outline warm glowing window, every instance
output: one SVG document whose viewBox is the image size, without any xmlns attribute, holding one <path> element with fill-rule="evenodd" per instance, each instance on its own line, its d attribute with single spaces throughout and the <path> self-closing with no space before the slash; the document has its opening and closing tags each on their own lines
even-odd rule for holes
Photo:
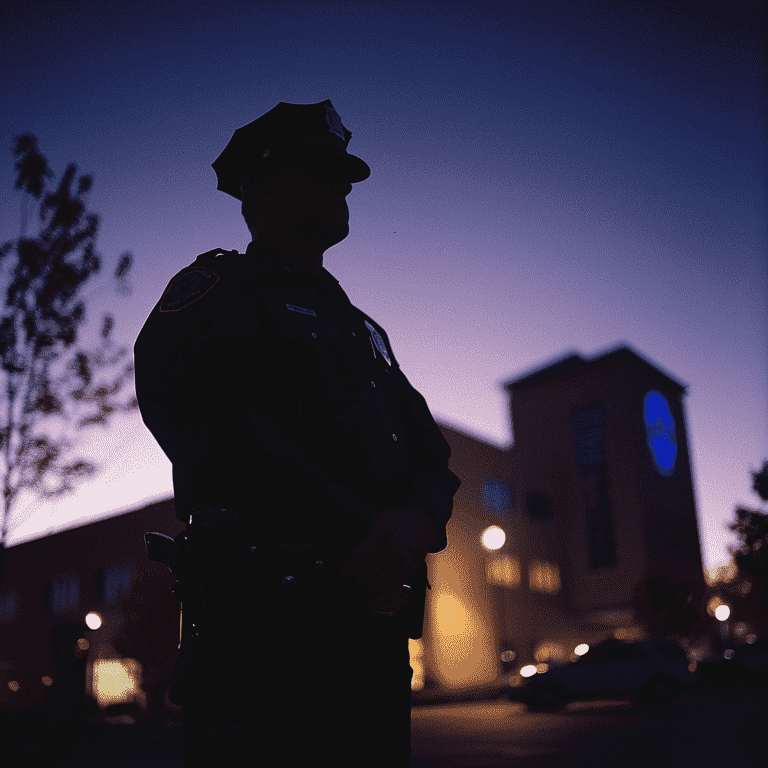
<svg viewBox="0 0 768 768">
<path fill-rule="evenodd" d="M 104 707 L 110 704 L 134 701 L 141 696 L 141 665 L 134 659 L 107 659 L 96 661 L 93 666 L 93 693 L 100 706 Z"/>
<path fill-rule="evenodd" d="M 543 561 L 533 560 L 529 567 L 529 586 L 532 591 L 554 594 L 558 593 L 561 587 L 559 569 L 556 564 Z"/>
<path fill-rule="evenodd" d="M 518 558 L 508 555 L 499 555 L 497 556 L 490 556 L 486 561 L 486 577 L 488 582 L 510 587 L 514 587 L 520 585 L 520 567 Z"/>
<path fill-rule="evenodd" d="M 534 652 L 534 657 L 537 662 L 542 663 L 561 663 L 565 661 L 565 650 L 562 644 L 551 641 L 544 641 L 537 646 Z"/>
</svg>

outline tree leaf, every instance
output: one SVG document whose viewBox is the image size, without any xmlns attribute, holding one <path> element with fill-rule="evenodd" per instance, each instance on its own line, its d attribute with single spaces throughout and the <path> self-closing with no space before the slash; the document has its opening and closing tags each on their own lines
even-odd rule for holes
<svg viewBox="0 0 768 768">
<path fill-rule="evenodd" d="M 24 191 L 39 199 L 45 187 L 45 179 L 54 177 L 48 165 L 47 160 L 37 149 L 37 138 L 33 135 L 28 133 L 17 137 L 13 153 L 20 158 L 15 165 L 18 174 L 15 189 Z"/>
<path fill-rule="evenodd" d="M 103 323 L 101 331 L 101 335 L 103 339 L 107 340 L 109 337 L 113 329 L 115 321 L 113 315 L 108 314 L 103 317 Z"/>
<path fill-rule="evenodd" d="M 96 471 L 96 467 L 92 463 L 81 460 L 77 460 L 69 465 L 64 466 L 61 470 L 62 475 L 68 477 L 84 477 L 94 473 Z"/>
</svg>

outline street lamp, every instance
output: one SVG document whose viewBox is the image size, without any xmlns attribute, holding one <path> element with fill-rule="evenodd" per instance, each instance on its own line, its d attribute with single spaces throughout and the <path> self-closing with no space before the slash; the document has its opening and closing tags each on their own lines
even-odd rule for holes
<svg viewBox="0 0 768 768">
<path fill-rule="evenodd" d="M 499 584 L 492 589 L 496 618 L 494 622 L 500 634 L 499 640 L 501 647 L 500 657 L 502 662 L 507 663 L 517 657 L 517 654 L 509 649 L 510 641 L 507 627 L 506 610 L 506 599 L 503 586 Z M 480 535 L 481 545 L 488 551 L 493 552 L 501 549 L 506 541 L 506 535 L 503 529 L 496 525 L 492 525 L 485 528 Z M 502 674 L 504 669 L 502 664 Z"/>
<path fill-rule="evenodd" d="M 89 612 L 85 618 L 85 622 L 88 628 L 92 630 L 96 630 L 101 626 L 102 622 L 101 616 L 95 612 Z"/>
<path fill-rule="evenodd" d="M 730 613 L 730 609 L 728 605 L 723 603 L 717 606 L 715 610 L 715 617 L 720 623 L 721 640 L 722 642 L 724 655 L 728 654 L 730 642 L 730 632 L 728 620 Z"/>
<path fill-rule="evenodd" d="M 504 544 L 506 540 L 506 535 L 502 528 L 494 525 L 491 525 L 484 530 L 481 535 L 481 543 L 486 549 L 491 551 L 500 549 Z"/>
</svg>

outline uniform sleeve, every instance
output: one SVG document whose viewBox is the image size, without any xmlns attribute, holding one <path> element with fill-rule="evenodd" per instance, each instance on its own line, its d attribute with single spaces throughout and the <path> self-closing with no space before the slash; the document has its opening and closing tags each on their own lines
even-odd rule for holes
<svg viewBox="0 0 768 768">
<path fill-rule="evenodd" d="M 410 503 L 422 509 L 430 515 L 438 531 L 438 537 L 430 552 L 439 552 L 447 547 L 446 527 L 453 510 L 453 498 L 462 481 L 449 468 L 450 446 L 433 418 L 425 399 L 410 383 L 400 368 L 385 330 L 376 324 L 385 342 L 397 370 L 400 386 L 399 408 L 406 421 L 413 469 L 410 498 Z"/>
<path fill-rule="evenodd" d="M 404 407 L 409 429 L 409 441 L 414 455 L 415 471 L 412 486 L 412 503 L 427 512 L 432 518 L 438 530 L 438 538 L 435 544 L 429 551 L 434 553 L 444 550 L 447 545 L 446 527 L 453 510 L 453 498 L 461 483 L 460 479 L 448 468 L 451 451 L 450 446 L 443 436 L 434 420 L 423 396 L 406 381 L 406 402 Z"/>
</svg>

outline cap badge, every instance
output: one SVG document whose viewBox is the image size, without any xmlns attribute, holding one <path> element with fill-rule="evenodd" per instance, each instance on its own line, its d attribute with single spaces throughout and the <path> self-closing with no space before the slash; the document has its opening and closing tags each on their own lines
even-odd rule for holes
<svg viewBox="0 0 768 768">
<path fill-rule="evenodd" d="M 340 116 L 338 114 L 335 109 L 326 105 L 325 108 L 325 116 L 330 132 L 338 136 L 343 141 L 345 141 L 344 131 Z"/>
<path fill-rule="evenodd" d="M 373 343 L 379 351 L 389 366 L 391 366 L 391 360 L 385 343 L 381 336 L 371 324 L 366 319 L 365 324 L 369 331 Z"/>
</svg>

